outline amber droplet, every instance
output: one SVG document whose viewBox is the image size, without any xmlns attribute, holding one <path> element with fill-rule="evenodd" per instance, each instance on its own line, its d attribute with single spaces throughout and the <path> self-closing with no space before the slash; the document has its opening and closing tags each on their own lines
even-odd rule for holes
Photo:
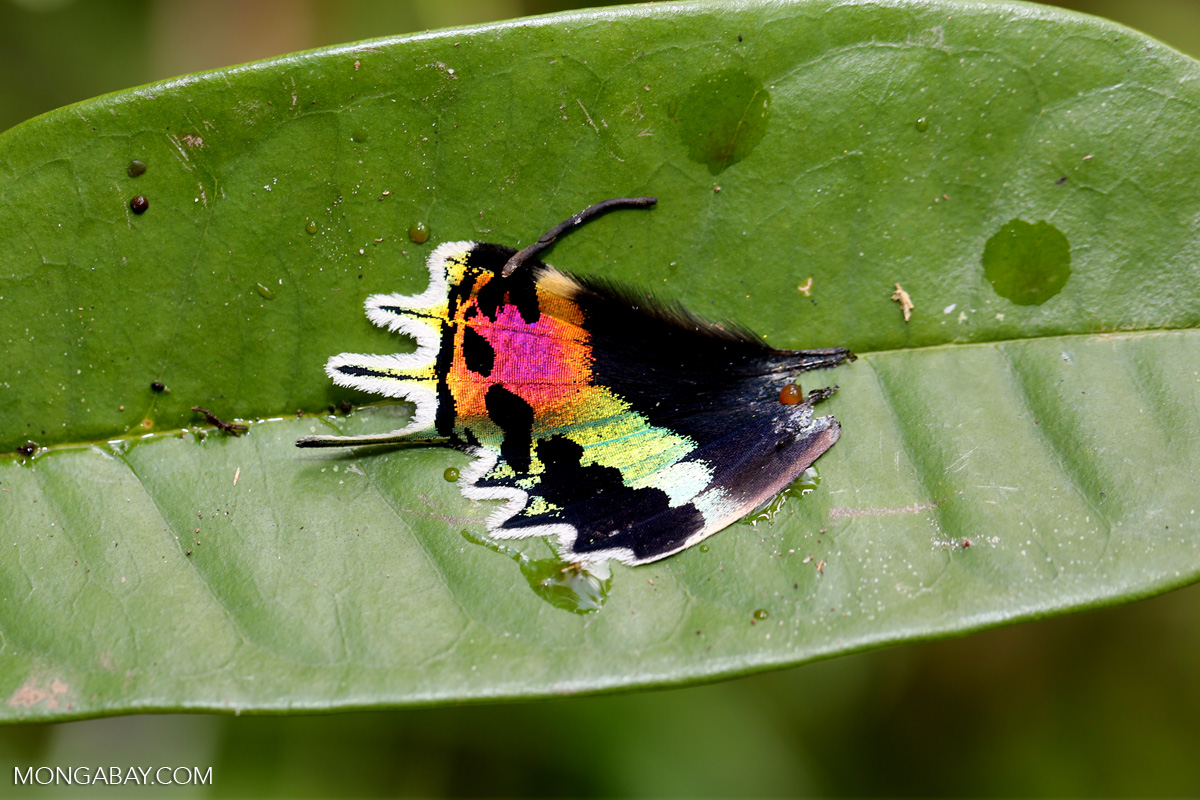
<svg viewBox="0 0 1200 800">
<path fill-rule="evenodd" d="M 132 160 L 127 168 L 127 173 L 129 177 L 138 177 L 145 173 L 147 169 L 147 165 L 143 162 L 139 160 Z"/>
<path fill-rule="evenodd" d="M 412 223 L 409 229 L 409 237 L 411 241 L 417 244 L 423 244 L 429 239 L 429 228 L 427 224 L 421 221 L 417 221 Z"/>
<path fill-rule="evenodd" d="M 803 398 L 803 393 L 801 387 L 796 383 L 789 383 L 781 390 L 779 398 L 781 403 L 787 405 L 793 405 L 802 402 Z"/>
<path fill-rule="evenodd" d="M 147 198 L 141 195 L 137 195 L 130 202 L 130 207 L 133 212 L 137 214 L 143 214 L 148 208 L 149 204 Z"/>
</svg>

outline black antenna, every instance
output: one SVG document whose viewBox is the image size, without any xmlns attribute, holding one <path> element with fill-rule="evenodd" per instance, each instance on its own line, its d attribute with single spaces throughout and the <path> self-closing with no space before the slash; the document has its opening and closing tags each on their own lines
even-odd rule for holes
<svg viewBox="0 0 1200 800">
<path fill-rule="evenodd" d="M 539 238 L 537 242 L 519 251 L 508 260 L 502 269 L 501 276 L 508 277 L 527 260 L 551 246 L 562 233 L 615 209 L 622 208 L 647 207 L 656 204 L 657 197 L 627 197 L 609 199 L 594 204 L 554 227 Z"/>
</svg>

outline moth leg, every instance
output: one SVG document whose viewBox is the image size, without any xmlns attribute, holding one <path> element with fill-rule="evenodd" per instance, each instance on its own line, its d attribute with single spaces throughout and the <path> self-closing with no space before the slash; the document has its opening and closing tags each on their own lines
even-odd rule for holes
<svg viewBox="0 0 1200 800">
<path fill-rule="evenodd" d="M 427 436 L 419 436 L 401 431 L 394 431 L 386 433 L 357 436 L 318 435 L 302 437 L 296 441 L 296 446 L 304 448 L 315 447 L 348 447 L 382 445 L 448 445 L 450 441 L 449 437 Z"/>
<path fill-rule="evenodd" d="M 856 361 L 857 357 L 854 353 L 844 348 L 829 348 L 812 350 L 794 351 L 799 358 L 799 364 L 795 366 L 800 371 L 806 371 L 816 369 L 826 369 L 838 366 L 844 363 Z"/>
<path fill-rule="evenodd" d="M 832 396 L 839 388 L 836 384 L 831 387 L 827 387 L 819 389 L 815 389 L 810 391 L 805 401 L 805 404 L 811 406 Z"/>
</svg>

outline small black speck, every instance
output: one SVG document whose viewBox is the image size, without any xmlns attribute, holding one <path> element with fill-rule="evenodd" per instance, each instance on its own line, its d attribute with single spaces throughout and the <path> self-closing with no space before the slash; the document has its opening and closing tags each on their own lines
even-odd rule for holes
<svg viewBox="0 0 1200 800">
<path fill-rule="evenodd" d="M 148 209 L 149 205 L 147 198 L 141 194 L 133 198 L 130 202 L 130 207 L 133 212 L 140 215 Z"/>
<path fill-rule="evenodd" d="M 1056 186 L 1061 186 L 1065 184 L 1068 180 L 1068 176 L 1061 176 L 1056 182 Z"/>
<path fill-rule="evenodd" d="M 151 390 L 156 393 L 160 393 L 164 392 L 166 388 L 164 384 L 158 381 L 153 381 L 150 385 Z"/>
<path fill-rule="evenodd" d="M 737 38 L 739 42 L 742 42 L 743 40 L 743 35 L 739 34 L 738 34 Z"/>
<path fill-rule="evenodd" d="M 16 452 L 25 457 L 31 457 L 37 449 L 38 446 L 33 441 L 28 441 L 27 443 L 18 447 Z"/>
<path fill-rule="evenodd" d="M 353 405 L 348 402 L 342 402 L 339 407 L 342 413 L 347 415 L 351 413 L 353 409 Z"/>
<path fill-rule="evenodd" d="M 147 169 L 147 165 L 143 162 L 139 160 L 132 160 L 127 169 L 127 174 L 132 178 L 138 177 L 145 173 Z"/>
</svg>

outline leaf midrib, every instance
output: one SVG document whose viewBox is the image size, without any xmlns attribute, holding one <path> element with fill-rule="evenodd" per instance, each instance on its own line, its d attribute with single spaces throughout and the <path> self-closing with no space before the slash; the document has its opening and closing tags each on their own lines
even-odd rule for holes
<svg viewBox="0 0 1200 800">
<path fill-rule="evenodd" d="M 1061 340 L 1065 341 L 1101 337 L 1115 340 L 1143 336 L 1177 333 L 1200 332 L 1198 327 L 1164 327 L 1160 328 L 1129 329 L 990 340 L 983 342 L 947 342 L 917 347 L 862 351 L 856 353 L 858 358 L 868 361 L 875 358 L 901 354 L 916 354 L 957 349 L 999 347 Z M 57 452 L 104 446 L 114 441 L 145 442 L 194 430 L 217 431 L 209 424 L 156 430 L 149 434 L 141 434 L 128 430 L 115 432 L 111 435 L 89 440 L 61 442 L 39 448 L 38 459 Z M 270 422 L 300 419 L 327 420 L 328 414 L 281 415 L 277 412 L 258 419 L 236 418 L 236 422 L 249 422 L 255 426 Z M 387 407 L 404 404 L 385 401 L 357 406 L 358 410 Z M 21 457 L 14 451 L 0 453 L 0 459 L 12 459 Z"/>
</svg>

